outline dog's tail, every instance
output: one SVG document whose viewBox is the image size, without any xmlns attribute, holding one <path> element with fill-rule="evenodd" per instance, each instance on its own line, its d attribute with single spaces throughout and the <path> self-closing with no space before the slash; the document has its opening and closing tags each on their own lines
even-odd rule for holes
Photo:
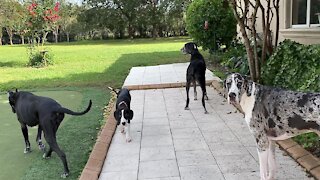
<svg viewBox="0 0 320 180">
<path fill-rule="evenodd" d="M 119 93 L 119 91 L 117 91 L 113 88 L 111 87 L 109 87 L 107 88 L 114 92 L 118 95 Z"/>
<path fill-rule="evenodd" d="M 69 114 L 70 115 L 75 115 L 77 116 L 85 114 L 90 110 L 92 105 L 92 101 L 90 99 L 88 107 L 86 108 L 87 109 L 81 112 L 75 112 L 66 108 L 62 107 L 57 110 L 56 112 Z"/>
</svg>

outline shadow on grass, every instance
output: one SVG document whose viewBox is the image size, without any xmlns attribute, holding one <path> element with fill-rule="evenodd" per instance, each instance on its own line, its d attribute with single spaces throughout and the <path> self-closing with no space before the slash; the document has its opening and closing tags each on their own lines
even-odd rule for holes
<svg viewBox="0 0 320 180">
<path fill-rule="evenodd" d="M 24 67 L 27 65 L 23 62 L 13 61 L 8 61 L 6 62 L 0 62 L 0 67 Z"/>
<path fill-rule="evenodd" d="M 191 42 L 191 38 L 186 36 L 184 37 L 179 37 L 159 38 L 155 38 L 157 39 L 149 38 L 129 39 L 122 39 L 116 40 L 118 39 L 100 40 L 94 40 L 96 41 L 88 40 L 79 41 L 69 42 L 64 42 L 56 44 L 57 43 L 51 43 L 47 45 L 61 46 L 86 45 L 108 45 L 112 44 L 113 47 L 114 45 L 125 46 L 131 45 L 148 44 L 160 43 L 177 42 L 186 42 L 186 40 L 190 40 Z"/>
<path fill-rule="evenodd" d="M 180 53 L 180 51 L 171 51 L 167 52 L 140 53 L 128 54 L 124 54 L 109 67 L 106 68 L 104 72 L 100 73 L 95 72 L 91 73 L 87 73 L 71 74 L 61 78 L 48 78 L 36 79 L 21 81 L 22 80 L 11 81 L 6 83 L 0 84 L 0 90 L 5 91 L 16 88 L 21 89 L 39 88 L 64 87 L 71 87 L 75 86 L 82 87 L 94 86 L 99 87 L 105 87 L 110 86 L 118 88 L 122 86 L 123 83 L 131 68 L 135 66 L 145 66 L 165 64 L 175 63 L 182 62 L 188 62 L 188 58 Z"/>
</svg>

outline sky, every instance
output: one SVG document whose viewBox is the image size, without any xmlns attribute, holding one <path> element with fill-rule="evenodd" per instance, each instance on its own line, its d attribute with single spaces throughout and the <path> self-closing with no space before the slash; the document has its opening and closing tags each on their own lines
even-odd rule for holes
<svg viewBox="0 0 320 180">
<path fill-rule="evenodd" d="M 69 2 L 81 5 L 83 0 L 67 0 L 67 2 Z"/>
</svg>

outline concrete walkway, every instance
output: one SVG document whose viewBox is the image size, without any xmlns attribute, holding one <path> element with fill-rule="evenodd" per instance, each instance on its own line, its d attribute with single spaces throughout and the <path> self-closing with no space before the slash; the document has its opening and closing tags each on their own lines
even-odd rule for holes
<svg viewBox="0 0 320 180">
<path fill-rule="evenodd" d="M 226 103 L 224 98 L 219 95 L 212 87 L 207 87 L 208 95 L 209 99 L 206 103 L 209 114 L 205 114 L 200 101 L 193 101 L 193 89 L 190 93 L 192 99 L 190 102 L 190 110 L 184 110 L 186 95 L 184 88 L 155 89 L 145 90 L 137 90 L 131 91 L 132 101 L 131 106 L 134 112 L 134 118 L 131 124 L 131 129 L 132 143 L 126 143 L 124 135 L 117 128 L 107 155 L 100 177 L 103 180 L 145 180 L 149 179 L 158 180 L 216 180 L 220 179 L 233 180 L 231 179 L 255 180 L 260 179 L 258 159 L 254 140 L 248 129 L 242 114 L 236 112 L 234 107 Z M 278 167 L 277 179 L 300 180 L 309 179 L 303 169 L 294 161 L 288 156 L 284 156 L 282 151 L 277 148 L 276 155 Z M 185 70 L 180 72 L 185 74 Z M 144 82 L 143 78 L 140 82 Z"/>
</svg>

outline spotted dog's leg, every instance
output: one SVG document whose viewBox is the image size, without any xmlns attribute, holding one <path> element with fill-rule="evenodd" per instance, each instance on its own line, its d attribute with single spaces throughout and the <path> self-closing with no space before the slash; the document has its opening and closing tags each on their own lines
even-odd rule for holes
<svg viewBox="0 0 320 180">
<path fill-rule="evenodd" d="M 271 140 L 269 142 L 269 146 L 268 163 L 269 172 L 268 176 L 268 180 L 274 180 L 275 178 L 276 171 L 277 167 L 276 168 L 275 152 L 275 142 Z"/>
<path fill-rule="evenodd" d="M 268 180 L 268 164 L 269 146 L 269 141 L 267 137 L 264 133 L 260 133 L 259 132 L 260 136 L 256 136 L 255 135 L 258 148 L 258 152 L 260 168 L 260 174 L 261 180 Z M 260 138 L 257 138 L 258 137 Z"/>
<path fill-rule="evenodd" d="M 125 127 L 126 135 L 126 142 L 131 142 L 132 138 L 131 140 L 130 129 L 130 123 L 126 123 Z"/>
</svg>

